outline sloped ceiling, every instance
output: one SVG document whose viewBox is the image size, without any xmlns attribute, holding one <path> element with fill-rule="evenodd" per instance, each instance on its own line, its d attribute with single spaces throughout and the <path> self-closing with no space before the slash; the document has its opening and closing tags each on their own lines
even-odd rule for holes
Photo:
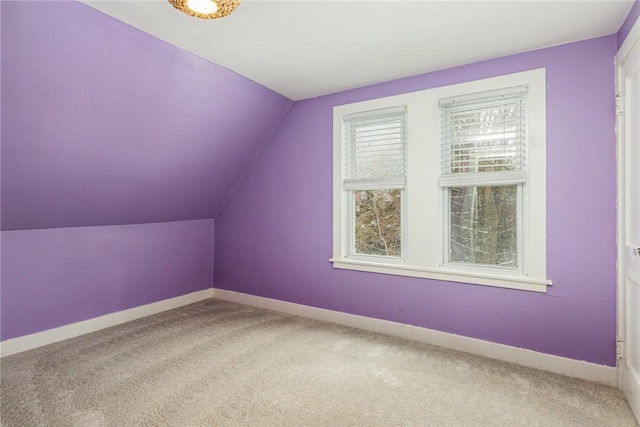
<svg viewBox="0 0 640 427">
<path fill-rule="evenodd" d="M 213 217 L 259 148 L 291 105 L 290 100 L 258 84 L 192 54 L 170 45 L 80 3 L 79 2 L 1 2 L 2 47 L 1 214 L 3 230 L 143 223 L 208 218 Z"/>
</svg>

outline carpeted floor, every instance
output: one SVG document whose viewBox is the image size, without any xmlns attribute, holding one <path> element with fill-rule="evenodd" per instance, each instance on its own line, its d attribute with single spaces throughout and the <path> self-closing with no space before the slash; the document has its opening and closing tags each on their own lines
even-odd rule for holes
<svg viewBox="0 0 640 427">
<path fill-rule="evenodd" d="M 422 344 L 279 313 L 212 299 L 84 336 L 1 359 L 1 419 L 3 427 L 22 426 L 312 426 L 638 426 L 622 394 L 614 388 Z"/>
</svg>

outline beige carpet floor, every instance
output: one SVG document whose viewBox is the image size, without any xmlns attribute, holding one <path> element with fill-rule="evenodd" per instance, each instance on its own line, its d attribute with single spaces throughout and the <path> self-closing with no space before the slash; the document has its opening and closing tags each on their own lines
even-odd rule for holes
<svg viewBox="0 0 640 427">
<path fill-rule="evenodd" d="M 482 426 L 637 426 L 630 409 L 620 392 L 614 388 L 445 349 L 274 312 L 212 299 L 112 328 L 1 359 L 1 420 L 3 427 L 60 426 Z"/>
</svg>

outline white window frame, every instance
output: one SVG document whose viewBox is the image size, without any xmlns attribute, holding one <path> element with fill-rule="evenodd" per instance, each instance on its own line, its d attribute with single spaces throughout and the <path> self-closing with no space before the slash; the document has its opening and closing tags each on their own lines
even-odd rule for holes
<svg viewBox="0 0 640 427">
<path fill-rule="evenodd" d="M 333 110 L 333 256 L 330 260 L 335 268 L 466 283 L 542 292 L 553 283 L 546 277 L 546 72 L 543 68 L 513 74 L 337 106 Z M 522 238 L 522 271 L 503 271 L 496 267 L 461 268 L 445 263 L 446 238 L 449 234 L 444 230 L 445 200 L 442 187 L 438 183 L 440 171 L 439 101 L 448 98 L 514 87 L 528 85 L 528 117 L 527 180 L 522 189 L 522 219 L 524 232 Z M 350 237 L 348 223 L 351 212 L 348 192 L 343 187 L 343 145 L 344 117 L 361 112 L 390 108 L 407 106 L 407 180 L 403 196 L 402 228 L 402 258 L 391 262 L 383 257 L 350 257 Z"/>
<path fill-rule="evenodd" d="M 440 226 L 442 236 L 443 248 L 441 255 L 440 265 L 446 270 L 464 272 L 472 274 L 477 273 L 483 275 L 496 275 L 518 277 L 523 276 L 527 270 L 526 258 L 524 255 L 524 242 L 526 239 L 527 229 L 523 224 L 527 222 L 523 217 L 528 217 L 527 212 L 527 207 L 524 202 L 525 184 L 521 183 L 517 184 L 509 184 L 517 186 L 516 206 L 517 212 L 517 223 L 516 227 L 518 228 L 517 243 L 518 268 L 512 268 L 496 266 L 476 264 L 452 262 L 448 259 L 450 246 L 450 229 L 451 225 L 449 220 L 450 216 L 450 204 L 448 192 L 451 187 L 441 187 L 440 191 L 441 195 L 441 203 L 444 213 L 440 218 L 442 219 Z M 495 181 L 491 182 L 479 184 L 485 186 L 497 186 L 505 184 Z"/>
<path fill-rule="evenodd" d="M 347 255 L 349 259 L 377 263 L 400 264 L 404 263 L 404 255 L 406 248 L 404 244 L 404 238 L 406 234 L 405 222 L 406 204 L 406 174 L 401 177 L 387 179 L 380 177 L 375 177 L 360 179 L 354 177 L 347 183 L 343 180 L 343 189 L 347 194 L 347 206 L 346 231 L 349 241 L 347 248 Z M 384 189 L 398 189 L 401 193 L 400 215 L 401 227 L 401 256 L 370 255 L 356 252 L 355 231 L 355 191 L 380 190 Z M 343 116 L 342 138 L 348 129 L 350 119 L 375 119 L 381 116 L 403 116 L 402 143 L 406 148 L 406 106 L 400 106 L 389 109 L 376 110 L 359 113 L 354 116 Z M 347 151 L 342 144 L 343 154 Z"/>
<path fill-rule="evenodd" d="M 441 192 L 441 206 L 444 212 L 440 226 L 443 240 L 442 258 L 439 264 L 449 270 L 483 274 L 494 274 L 518 277 L 526 273 L 527 269 L 524 242 L 527 238 L 528 230 L 524 225 L 529 223 L 528 218 L 528 203 L 524 196 L 527 192 L 526 151 L 526 146 L 522 156 L 517 163 L 521 166 L 512 171 L 506 171 L 478 172 L 479 162 L 486 157 L 472 157 L 475 164 L 475 173 L 448 174 L 448 165 L 446 170 L 440 170 L 446 177 L 447 183 L 440 182 Z M 459 262 L 454 262 L 450 260 L 451 213 L 450 190 L 456 187 L 466 187 L 473 186 L 480 187 L 505 186 L 516 185 L 516 217 L 517 239 L 516 245 L 517 255 L 517 268 Z M 482 92 L 474 94 L 464 95 L 455 99 L 456 102 L 466 102 L 471 101 L 482 105 L 482 101 L 489 101 L 499 99 L 504 96 L 515 96 L 519 99 L 524 99 L 527 123 L 529 118 L 527 104 L 529 89 L 527 85 L 519 87 L 510 87 L 505 90 Z M 439 155 L 441 162 L 445 162 L 442 151 L 444 139 L 441 133 Z M 445 100 L 450 109 L 454 99 Z M 528 126 L 528 122 L 523 129 L 526 136 Z M 500 157 L 500 153 L 496 154 L 490 157 Z M 444 130 L 440 126 L 440 132 Z M 463 104 L 463 109 L 467 108 Z"/>
<path fill-rule="evenodd" d="M 406 219 L 405 215 L 406 211 L 406 194 L 404 186 L 401 188 L 393 187 L 393 189 L 400 189 L 401 193 L 401 254 L 399 257 L 382 255 L 376 255 L 357 253 L 355 250 L 355 234 L 354 230 L 355 222 L 354 201 L 353 190 L 348 191 L 348 219 L 346 225 L 349 242 L 348 249 L 348 259 L 355 260 L 364 262 L 402 265 L 404 262 L 404 257 L 406 245 L 404 244 L 406 233 L 405 223 Z M 384 188 L 363 188 L 355 190 L 376 190 Z"/>
</svg>

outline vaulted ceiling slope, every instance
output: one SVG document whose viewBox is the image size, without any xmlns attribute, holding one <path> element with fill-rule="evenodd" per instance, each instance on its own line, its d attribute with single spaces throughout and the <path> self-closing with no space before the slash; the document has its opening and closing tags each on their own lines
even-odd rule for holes
<svg viewBox="0 0 640 427">
<path fill-rule="evenodd" d="M 290 100 L 256 83 L 194 55 L 168 44 L 78 2 L 1 2 L 2 93 L 1 212 L 2 230 L 126 224 L 212 218 L 261 146 L 291 105 Z"/>
</svg>

